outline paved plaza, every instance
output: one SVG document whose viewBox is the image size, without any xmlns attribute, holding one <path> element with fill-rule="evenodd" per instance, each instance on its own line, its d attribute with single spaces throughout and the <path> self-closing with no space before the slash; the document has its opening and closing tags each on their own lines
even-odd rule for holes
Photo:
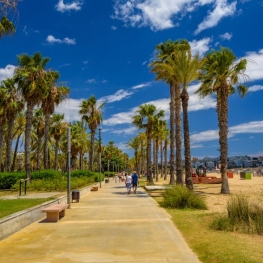
<svg viewBox="0 0 263 263">
<path fill-rule="evenodd" d="M 55 223 L 49 223 L 45 222 L 45 214 L 42 219 L 26 227 L 5 239 L 0 242 L 0 262 L 17 263 L 80 263 L 84 262 L 91 263 L 192 263 L 200 263 L 195 254 L 190 249 L 179 232 L 173 224 L 168 213 L 162 208 L 140 187 L 136 194 L 127 195 L 124 183 L 115 183 L 112 179 L 109 183 L 103 184 L 99 191 L 90 192 L 81 198 L 79 203 L 72 203 L 71 208 L 66 210 L 66 216 Z"/>
</svg>

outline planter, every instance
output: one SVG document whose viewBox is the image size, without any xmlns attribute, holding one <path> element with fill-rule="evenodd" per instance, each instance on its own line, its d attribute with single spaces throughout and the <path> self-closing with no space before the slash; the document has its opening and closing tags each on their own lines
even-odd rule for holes
<svg viewBox="0 0 263 263">
<path fill-rule="evenodd" d="M 251 179 L 251 173 L 249 172 L 240 172 L 240 179 L 252 180 Z"/>
</svg>

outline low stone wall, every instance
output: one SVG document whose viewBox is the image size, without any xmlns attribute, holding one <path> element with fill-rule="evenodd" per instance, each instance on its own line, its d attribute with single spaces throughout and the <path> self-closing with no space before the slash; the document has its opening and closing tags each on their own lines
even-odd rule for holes
<svg viewBox="0 0 263 263">
<path fill-rule="evenodd" d="M 45 213 L 42 212 L 42 208 L 43 209 L 53 204 L 61 203 L 62 204 L 66 204 L 67 202 L 67 195 L 66 195 L 50 201 L 49 201 L 37 206 L 18 212 L 4 218 L 0 219 L 0 240 L 1 240 L 18 231 L 36 221 L 41 219 L 41 218 L 45 219 Z M 92 186 L 88 186 L 81 189 L 79 189 L 80 193 L 80 197 L 85 195 L 89 192 L 90 192 Z"/>
</svg>

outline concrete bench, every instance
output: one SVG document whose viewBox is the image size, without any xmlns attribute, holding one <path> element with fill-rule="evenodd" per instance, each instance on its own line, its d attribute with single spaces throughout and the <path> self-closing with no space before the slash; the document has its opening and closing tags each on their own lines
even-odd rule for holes
<svg viewBox="0 0 263 263">
<path fill-rule="evenodd" d="M 56 222 L 58 221 L 60 217 L 64 217 L 65 215 L 65 209 L 68 208 L 68 204 L 55 204 L 43 209 L 42 212 L 46 212 L 47 214 L 46 222 Z"/>
<path fill-rule="evenodd" d="M 98 191 L 98 185 L 95 185 L 91 187 L 91 191 Z"/>
</svg>

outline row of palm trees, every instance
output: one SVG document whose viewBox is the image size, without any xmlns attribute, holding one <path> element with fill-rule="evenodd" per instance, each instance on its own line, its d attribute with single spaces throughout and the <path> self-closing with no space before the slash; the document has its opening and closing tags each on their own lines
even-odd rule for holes
<svg viewBox="0 0 263 263">
<path fill-rule="evenodd" d="M 234 54 L 230 49 L 222 47 L 220 50 L 213 50 L 207 54 L 204 58 L 200 58 L 198 54 L 194 55 L 191 52 L 191 47 L 187 40 L 177 41 L 170 40 L 156 46 L 156 57 L 154 61 L 150 63 L 151 71 L 156 74 L 156 80 L 161 80 L 166 82 L 170 87 L 170 127 L 169 131 L 170 137 L 170 184 L 183 184 L 182 142 L 181 127 L 181 108 L 183 113 L 183 118 L 185 173 L 186 186 L 191 190 L 193 189 L 191 170 L 191 154 L 190 137 L 188 115 L 188 105 L 189 97 L 187 88 L 193 81 L 201 81 L 201 86 L 196 92 L 201 97 L 216 95 L 219 132 L 220 155 L 222 184 L 221 193 L 226 194 L 230 193 L 228 182 L 227 171 L 228 141 L 227 143 L 228 123 L 228 96 L 234 93 L 236 88 L 242 97 L 246 94 L 247 88 L 240 83 L 249 78 L 245 73 L 247 61 L 244 59 L 237 61 Z M 165 113 L 161 110 L 157 110 L 153 104 L 145 104 L 140 106 L 133 117 L 133 124 L 140 129 L 144 129 L 147 137 L 147 167 L 149 183 L 153 183 L 153 179 L 151 173 L 151 149 L 153 135 L 155 139 L 155 149 L 158 148 L 158 142 L 159 136 L 153 133 L 158 133 L 159 128 L 163 133 L 168 133 L 165 121 L 163 119 Z M 131 140 L 128 144 L 134 149 L 140 144 Z M 155 153 L 154 160 L 154 171 L 159 159 Z M 139 155 L 136 151 L 134 155 Z"/>
</svg>

